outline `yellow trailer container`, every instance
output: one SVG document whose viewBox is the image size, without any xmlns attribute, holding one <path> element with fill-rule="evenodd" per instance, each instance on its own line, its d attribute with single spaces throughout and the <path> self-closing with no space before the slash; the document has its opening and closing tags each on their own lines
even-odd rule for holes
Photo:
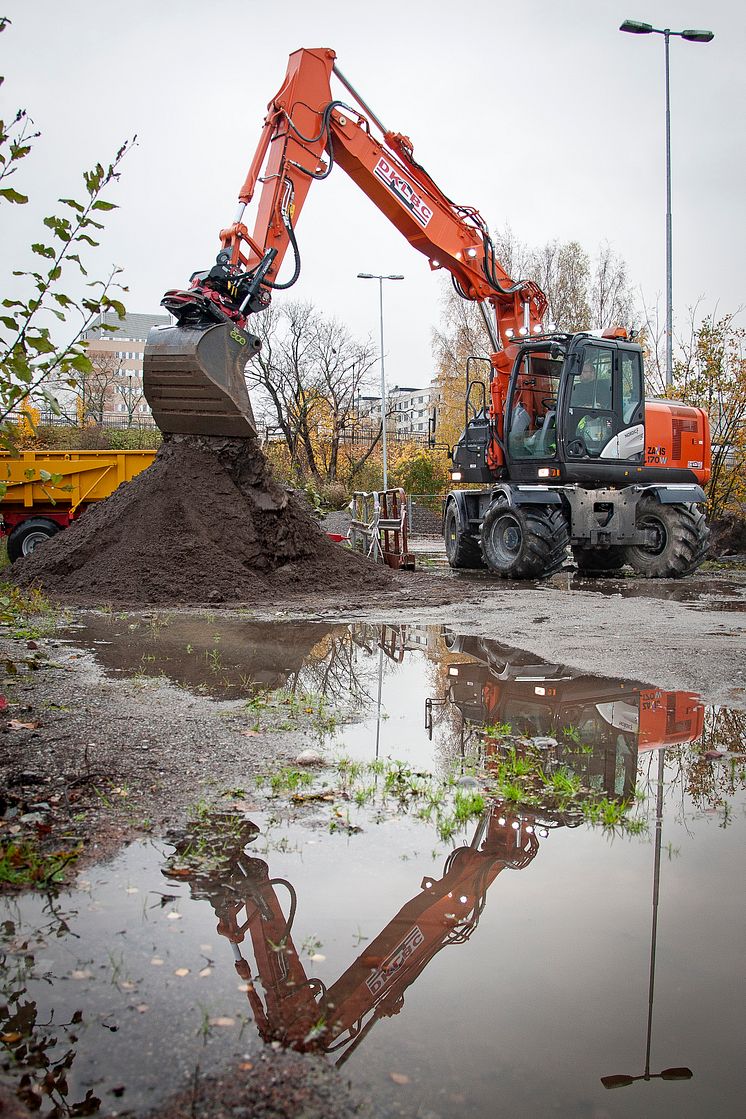
<svg viewBox="0 0 746 1119">
<path fill-rule="evenodd" d="M 28 554 L 83 513 L 88 506 L 111 495 L 122 482 L 129 481 L 153 462 L 156 451 L 101 451 L 23 451 L 17 459 L 6 453 L 0 453 L 0 482 L 7 488 L 0 502 L 1 532 L 7 536 L 8 555 L 11 561 Z"/>
</svg>

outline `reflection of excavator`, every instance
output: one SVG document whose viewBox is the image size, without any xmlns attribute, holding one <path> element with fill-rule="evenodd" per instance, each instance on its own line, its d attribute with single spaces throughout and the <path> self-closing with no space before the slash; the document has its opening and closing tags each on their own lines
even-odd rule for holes
<svg viewBox="0 0 746 1119">
<path fill-rule="evenodd" d="M 406 989 L 414 982 L 435 954 L 447 945 L 465 942 L 474 932 L 484 908 L 488 888 L 503 869 L 524 869 L 540 848 L 537 834 L 548 834 L 531 816 L 511 814 L 502 806 L 492 805 L 482 816 L 470 845 L 453 850 L 448 856 L 441 879 L 423 878 L 421 892 L 407 903 L 330 988 L 307 974 L 291 937 L 296 905 L 296 891 L 286 879 L 271 879 L 266 862 L 247 856 L 239 844 L 224 872 L 189 877 L 193 897 L 209 899 L 219 919 L 217 930 L 234 945 L 236 971 L 247 983 L 248 997 L 261 1037 L 300 1050 L 318 1050 L 340 1054 L 337 1063 L 343 1063 L 379 1018 L 400 1012 Z M 263 1000 L 240 946 L 249 934 Z M 276 888 L 281 887 L 289 894 L 289 912 L 286 917 Z"/>
<path fill-rule="evenodd" d="M 579 565 L 586 571 L 616 569 L 626 562 L 648 576 L 680 576 L 696 569 L 706 550 L 707 532 L 699 505 L 711 467 L 708 422 L 702 409 L 644 399 L 642 350 L 617 329 L 602 335 L 546 333 L 547 300 L 533 280 L 512 281 L 498 261 L 487 224 L 475 208 L 452 203 L 415 158 L 409 137 L 387 130 L 337 68 L 333 50 L 315 49 L 292 53 L 284 83 L 270 103 L 259 145 L 241 190 L 235 221 L 220 233 L 221 249 L 212 268 L 193 274 L 190 289 L 169 291 L 162 301 L 178 323 L 151 331 L 144 357 L 144 392 L 163 432 L 248 437 L 256 430 L 242 370 L 260 343 L 246 328 L 250 315 L 267 307 L 273 291 L 291 288 L 300 274 L 300 256 L 294 228 L 313 180 L 325 179 L 337 162 L 435 270 L 447 269 L 458 295 L 479 305 L 492 345 L 489 391 L 479 380 L 466 387 L 466 430 L 454 452 L 453 480 L 488 483 L 488 489 L 452 491 L 445 505 L 444 526 L 448 559 L 453 567 L 487 566 L 497 574 L 515 579 L 543 576 L 559 568 L 571 543 Z M 253 235 L 242 220 L 259 182 L 262 186 Z M 332 74 L 343 84 L 354 106 L 332 97 Z M 278 273 L 288 248 L 292 250 L 293 273 L 281 282 Z"/>
<path fill-rule="evenodd" d="M 448 700 L 459 709 L 465 722 L 478 726 L 509 724 L 513 732 L 529 737 L 546 736 L 557 739 L 558 760 L 583 776 L 586 786 L 599 785 L 608 796 L 628 797 L 634 788 L 639 751 L 691 742 L 703 732 L 705 708 L 694 693 L 647 688 L 633 682 L 591 676 L 565 666 L 549 664 L 487 638 L 456 636 L 446 631 L 445 640 L 448 651 L 471 659 L 449 664 Z"/>
</svg>

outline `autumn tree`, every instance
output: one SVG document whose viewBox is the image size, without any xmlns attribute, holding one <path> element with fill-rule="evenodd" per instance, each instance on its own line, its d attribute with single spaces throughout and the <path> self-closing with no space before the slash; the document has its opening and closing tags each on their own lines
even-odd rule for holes
<svg viewBox="0 0 746 1119">
<path fill-rule="evenodd" d="M 733 314 L 717 319 L 708 315 L 697 325 L 692 314 L 689 336 L 679 350 L 674 362 L 672 387 L 668 395 L 685 403 L 703 408 L 709 416 L 712 444 L 712 473 L 707 489 L 709 519 L 715 520 L 725 514 L 734 513 L 742 515 L 746 494 L 746 355 L 745 351 L 746 331 L 735 326 Z"/>
<path fill-rule="evenodd" d="M 282 434 L 293 470 L 317 481 L 336 481 L 340 472 L 340 457 L 345 433 L 350 431 L 357 419 L 360 396 L 377 355 L 372 345 L 352 339 L 346 327 L 335 319 L 326 319 L 311 303 L 291 302 L 278 307 L 274 305 L 253 320 L 253 328 L 262 340 L 262 349 L 247 367 L 246 374 L 250 391 L 259 390 L 257 403 L 266 422 Z M 346 466 L 353 472 L 361 464 L 353 461 Z M 369 447 L 360 458 L 364 461 L 370 452 Z"/>
<path fill-rule="evenodd" d="M 66 198 L 58 199 L 61 208 L 43 219 L 43 229 L 30 245 L 30 252 L 43 262 L 25 271 L 17 267 L 3 280 L 0 300 L 0 446 L 14 450 L 14 427 L 11 418 L 33 395 L 55 411 L 60 409 L 48 385 L 54 378 L 75 388 L 79 376 L 91 372 L 91 363 L 85 352 L 85 333 L 95 317 L 108 309 L 123 317 L 126 309 L 112 294 L 119 269 L 114 269 L 105 280 L 90 280 L 81 254 L 98 246 L 97 235 L 104 225 L 98 220 L 104 212 L 114 209 L 114 204 L 102 198 L 105 191 L 119 176 L 119 165 L 131 144 L 125 143 L 108 166 L 98 164 L 83 175 L 85 192 L 81 200 Z M 26 110 L 18 109 L 9 121 L 0 121 L 0 203 L 15 209 L 29 203 L 21 179 L 22 162 L 29 154 L 39 136 Z M 61 287 L 73 264 L 76 290 L 83 276 L 84 294 L 75 298 Z M 10 21 L 0 17 L 0 33 L 8 28 Z"/>
</svg>

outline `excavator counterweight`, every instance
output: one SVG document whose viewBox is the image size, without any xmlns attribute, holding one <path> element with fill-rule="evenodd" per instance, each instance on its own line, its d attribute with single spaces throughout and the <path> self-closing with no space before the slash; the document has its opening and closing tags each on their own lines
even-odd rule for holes
<svg viewBox="0 0 746 1119">
<path fill-rule="evenodd" d="M 259 339 L 239 328 L 236 324 L 227 321 L 204 326 L 185 325 L 154 327 L 149 333 L 144 358 L 143 385 L 144 393 L 155 420 L 162 432 L 248 438 L 256 435 L 256 426 L 244 376 L 245 363 L 261 348 Z"/>
</svg>

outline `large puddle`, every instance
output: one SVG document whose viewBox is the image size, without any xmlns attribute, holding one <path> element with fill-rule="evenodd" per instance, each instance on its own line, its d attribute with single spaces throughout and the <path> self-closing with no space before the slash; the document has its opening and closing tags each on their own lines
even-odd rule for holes
<svg viewBox="0 0 746 1119">
<path fill-rule="evenodd" d="M 580 674 L 490 641 L 432 627 L 295 624 L 156 616 L 92 618 L 69 639 L 93 650 L 105 672 L 165 676 L 216 702 L 279 694 L 324 696 L 339 715 L 318 730 L 324 754 L 347 759 L 333 773 L 297 790 L 245 790 L 244 821 L 203 813 L 190 835 L 132 845 L 111 863 L 87 871 L 71 891 L 3 900 L 5 1076 L 44 1114 L 123 1114 L 156 1108 L 201 1073 L 247 1066 L 266 1042 L 325 1053 L 387 1113 L 425 1117 L 742 1115 L 743 974 L 744 714 L 707 706 L 698 696 Z M 502 788 L 475 813 L 444 828 L 413 799 L 407 806 L 389 779 L 392 761 L 454 780 L 445 793 L 448 809 L 501 762 L 500 736 L 510 731 L 541 759 L 542 773 L 579 785 L 608 806 L 639 794 L 629 828 L 605 827 Z M 354 771 L 366 794 L 339 803 L 339 774 Z"/>
</svg>

